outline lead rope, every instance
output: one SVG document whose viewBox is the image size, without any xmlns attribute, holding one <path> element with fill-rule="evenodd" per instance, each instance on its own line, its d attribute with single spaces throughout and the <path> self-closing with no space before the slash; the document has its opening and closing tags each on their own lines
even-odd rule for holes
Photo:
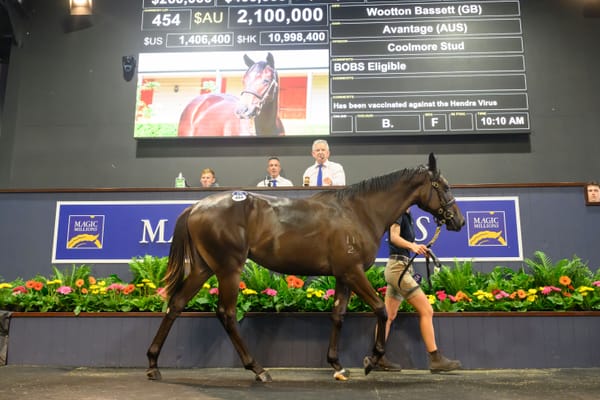
<svg viewBox="0 0 600 400">
<path fill-rule="evenodd" d="M 435 255 L 431 249 L 431 247 L 438 237 L 441 231 L 441 225 L 438 225 L 431 241 L 427 245 L 428 250 L 428 254 L 425 256 L 426 264 L 427 280 L 430 288 L 432 287 L 431 278 L 430 261 L 430 257 L 436 267 L 441 268 L 441 264 L 439 260 Z"/>
<path fill-rule="evenodd" d="M 432 286 L 430 276 L 431 276 L 430 265 L 430 258 L 432 259 L 436 267 L 440 267 L 441 264 L 433 252 L 431 251 L 431 247 L 438 238 L 440 234 L 441 230 L 441 225 L 438 224 L 435 232 L 431 240 L 427 243 L 426 247 L 428 248 L 428 252 L 425 256 L 426 261 L 427 279 L 430 287 Z M 410 259 L 407 264 L 406 268 L 404 270 L 401 274 L 398 280 L 398 286 L 399 288 L 404 275 L 408 270 L 410 266 L 413 262 L 417 255 L 418 254 L 414 254 Z"/>
</svg>

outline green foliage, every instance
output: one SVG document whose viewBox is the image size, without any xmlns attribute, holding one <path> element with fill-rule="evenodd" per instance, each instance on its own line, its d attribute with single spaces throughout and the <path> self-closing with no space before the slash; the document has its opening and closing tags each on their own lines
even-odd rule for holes
<svg viewBox="0 0 600 400">
<path fill-rule="evenodd" d="M 553 263 L 543 252 L 536 252 L 534 260 L 524 260 L 531 273 L 522 268 L 516 271 L 506 267 L 498 266 L 488 273 L 475 272 L 472 261 L 456 262 L 451 267 L 444 265 L 431 276 L 432 288 L 425 286 L 424 290 L 434 310 L 442 312 L 477 311 L 600 310 L 600 270 L 593 273 L 578 257 Z M 167 303 L 160 285 L 166 272 L 167 258 L 146 256 L 129 262 L 133 280 L 126 284 L 116 275 L 98 279 L 92 276 L 90 266 L 82 265 L 60 270 L 54 266 L 51 278 L 37 276 L 28 280 L 18 279 L 11 282 L 0 281 L 0 309 L 12 311 L 67 312 L 75 313 L 109 311 L 125 312 L 138 311 L 165 311 Z M 336 279 L 330 276 L 310 277 L 279 274 L 268 270 L 249 260 L 242 270 L 237 301 L 237 318 L 241 320 L 247 312 L 328 312 L 334 307 Z M 204 311 L 213 312 L 217 309 L 219 298 L 218 280 L 212 275 L 195 296 L 188 303 L 184 311 Z M 366 271 L 367 278 L 382 299 L 386 288 L 383 266 L 374 266 Z M 347 307 L 348 312 L 371 311 L 370 307 L 355 294 L 351 292 Z M 399 311 L 414 311 L 408 302 L 403 302 Z"/>
<path fill-rule="evenodd" d="M 134 138 L 159 137 L 177 137 L 177 124 L 173 123 L 151 123 L 137 122 L 134 128 Z"/>
<path fill-rule="evenodd" d="M 431 276 L 432 286 L 432 291 L 443 290 L 449 293 L 456 293 L 459 291 L 467 291 L 476 290 L 480 283 L 479 274 L 473 273 L 473 266 L 471 261 L 460 262 L 455 261 L 454 269 L 444 265 L 439 270 Z"/>
<path fill-rule="evenodd" d="M 56 280 L 61 281 L 62 285 L 73 287 L 75 286 L 78 279 L 85 279 L 89 277 L 91 273 L 91 267 L 84 265 L 78 266 L 72 265 L 70 270 L 66 269 L 61 271 L 55 266 L 52 267 L 53 271 L 53 275 L 50 280 Z"/>
<path fill-rule="evenodd" d="M 542 251 L 536 251 L 534 254 L 534 259 L 525 259 L 525 262 L 530 269 L 534 280 L 534 285 L 539 286 L 558 285 L 560 276 L 569 276 L 574 286 L 590 285 L 592 281 L 593 275 L 588 267 L 581 259 L 575 256 L 571 259 L 562 259 L 555 263 Z"/>
<path fill-rule="evenodd" d="M 130 272 L 133 274 L 132 283 L 136 284 L 141 282 L 145 279 L 148 280 L 158 287 L 161 286 L 163 280 L 166 273 L 168 261 L 168 257 L 154 257 L 146 254 L 143 258 L 133 258 L 129 263 Z"/>
</svg>

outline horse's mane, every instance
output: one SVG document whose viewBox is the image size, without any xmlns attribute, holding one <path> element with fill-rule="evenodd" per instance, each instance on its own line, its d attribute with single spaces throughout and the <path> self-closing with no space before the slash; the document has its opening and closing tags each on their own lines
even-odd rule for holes
<svg viewBox="0 0 600 400">
<path fill-rule="evenodd" d="M 349 186 L 341 190 L 333 190 L 321 192 L 323 194 L 330 193 L 339 200 L 351 199 L 364 194 L 379 191 L 384 191 L 388 189 L 399 180 L 411 180 L 416 176 L 429 172 L 427 166 L 420 166 L 416 168 L 404 169 L 395 171 L 388 174 L 367 179 Z"/>
</svg>

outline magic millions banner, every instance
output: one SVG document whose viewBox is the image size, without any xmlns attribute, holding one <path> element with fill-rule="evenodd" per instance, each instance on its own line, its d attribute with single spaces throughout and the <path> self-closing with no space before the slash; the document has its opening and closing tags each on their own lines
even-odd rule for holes
<svg viewBox="0 0 600 400">
<path fill-rule="evenodd" d="M 128 263 L 132 258 L 147 255 L 167 257 L 176 219 L 185 208 L 194 203 L 190 201 L 119 201 L 115 202 L 57 202 L 52 259 L 52 263 Z M 522 249 L 518 197 L 464 197 L 456 200 L 467 222 L 460 232 L 449 232 L 444 228 L 431 248 L 441 261 L 463 260 L 486 261 L 522 261 Z M 412 213 L 415 223 L 416 242 L 427 244 L 432 238 L 437 225 L 431 215 L 413 206 Z M 383 237 L 377 256 L 377 262 L 386 261 L 388 254 L 388 234 Z"/>
</svg>

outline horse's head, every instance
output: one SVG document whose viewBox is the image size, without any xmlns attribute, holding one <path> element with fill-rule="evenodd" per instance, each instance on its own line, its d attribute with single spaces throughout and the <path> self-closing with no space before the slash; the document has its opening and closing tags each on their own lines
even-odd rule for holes
<svg viewBox="0 0 600 400">
<path fill-rule="evenodd" d="M 249 68 L 246 72 L 243 78 L 243 88 L 240 99 L 240 104 L 236 111 L 237 117 L 246 119 L 255 117 L 259 115 L 264 105 L 277 99 L 278 91 L 278 76 L 274 66 L 274 60 L 272 54 L 268 53 L 266 61 L 255 62 L 246 55 L 244 55 L 244 61 Z"/>
<path fill-rule="evenodd" d="M 448 230 L 459 231 L 465 223 L 464 218 L 450 190 L 449 183 L 441 174 L 437 168 L 436 161 L 434 154 L 430 153 L 429 157 L 428 170 L 429 179 L 427 184 L 429 187 L 423 189 L 417 203 L 420 208 L 432 214 L 439 226 L 445 224 Z"/>
</svg>

